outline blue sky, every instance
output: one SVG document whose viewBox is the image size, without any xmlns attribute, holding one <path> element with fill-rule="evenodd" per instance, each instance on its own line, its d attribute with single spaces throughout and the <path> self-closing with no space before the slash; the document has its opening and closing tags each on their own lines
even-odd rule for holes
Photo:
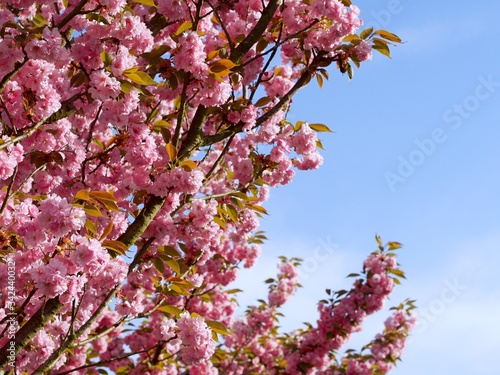
<svg viewBox="0 0 500 375">
<path fill-rule="evenodd" d="M 409 297 L 417 300 L 421 320 L 394 375 L 441 374 L 500 374 L 496 360 L 500 343 L 500 283 L 497 276 L 500 263 L 500 49 L 498 21 L 500 3 L 492 0 L 477 2 L 439 2 L 424 0 L 365 0 L 356 2 L 366 23 L 398 34 L 407 43 L 392 49 L 392 61 L 379 55 L 356 71 L 352 81 L 332 71 L 328 82 L 322 90 L 313 85 L 297 94 L 289 120 L 327 123 L 336 134 L 322 134 L 325 162 L 318 171 L 299 173 L 291 185 L 273 190 L 266 207 L 271 214 L 261 223 L 269 238 L 256 268 L 243 272 L 239 284 L 245 291 L 241 304 L 250 303 L 266 294 L 266 285 L 260 281 L 276 275 L 277 255 L 300 256 L 307 262 L 302 271 L 302 287 L 285 309 L 284 328 L 291 329 L 316 320 L 316 301 L 324 297 L 326 288 L 341 289 L 349 285 L 348 273 L 360 271 L 363 258 L 376 247 L 374 236 L 377 232 L 384 241 L 398 241 L 405 244 L 399 258 L 408 279 L 397 288 L 387 308 Z M 368 320 L 363 332 L 354 337 L 350 346 L 358 349 L 381 329 L 387 313 L 380 313 Z"/>
</svg>

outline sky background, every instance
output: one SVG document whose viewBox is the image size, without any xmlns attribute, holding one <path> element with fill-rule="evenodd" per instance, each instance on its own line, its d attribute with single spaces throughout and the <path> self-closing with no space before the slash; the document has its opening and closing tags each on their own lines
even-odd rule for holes
<svg viewBox="0 0 500 375">
<path fill-rule="evenodd" d="M 500 32 L 498 25 L 500 2 L 494 0 L 445 2 L 405 0 L 356 1 L 366 25 L 388 30 L 400 36 L 406 43 L 392 49 L 392 60 L 377 53 L 372 61 L 363 64 L 350 82 L 337 71 L 330 71 L 330 79 L 321 90 L 313 83 L 296 96 L 289 120 L 328 124 L 335 134 L 322 133 L 324 164 L 318 171 L 299 172 L 291 185 L 274 189 L 266 206 L 270 214 L 260 225 L 269 237 L 256 268 L 243 271 L 237 285 L 246 291 L 239 296 L 242 307 L 266 296 L 265 278 L 276 276 L 277 255 L 304 258 L 301 274 L 302 288 L 284 308 L 283 329 L 290 330 L 317 319 L 316 302 L 326 296 L 325 288 L 336 290 L 348 287 L 352 281 L 344 276 L 361 270 L 363 259 L 377 247 L 373 236 L 378 233 L 384 241 L 398 241 L 404 244 L 398 259 L 407 275 L 407 280 L 397 287 L 387 306 L 396 305 L 407 297 L 417 299 L 419 322 L 394 375 L 441 374 L 500 374 L 497 360 L 500 343 L 500 285 L 497 274 L 500 264 Z M 383 322 L 389 313 L 385 311 L 368 318 L 362 333 L 353 337 L 349 347 L 359 348 L 383 328 Z"/>
</svg>

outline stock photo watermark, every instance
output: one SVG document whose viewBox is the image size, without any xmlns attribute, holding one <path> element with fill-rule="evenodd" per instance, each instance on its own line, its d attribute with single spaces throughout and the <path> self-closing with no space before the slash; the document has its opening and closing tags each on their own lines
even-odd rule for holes
<svg viewBox="0 0 500 375">
<path fill-rule="evenodd" d="M 16 265 L 13 254 L 9 254 L 6 259 L 7 271 L 7 294 L 5 304 L 5 309 L 7 320 L 7 336 L 9 340 L 7 350 L 8 365 L 14 369 L 16 368 L 15 357 L 16 357 L 15 336 L 18 328 L 17 315 L 15 306 L 16 294 Z"/>
<path fill-rule="evenodd" d="M 338 244 L 334 243 L 329 235 L 325 240 L 323 239 L 318 239 L 318 244 L 313 250 L 311 255 L 307 256 L 302 262 L 298 269 L 298 277 L 300 283 L 306 280 L 320 268 L 324 264 L 326 260 L 330 258 L 339 248 Z"/>
<path fill-rule="evenodd" d="M 472 94 L 467 96 L 459 102 L 455 102 L 450 108 L 445 111 L 442 116 L 443 122 L 450 125 L 447 127 L 437 127 L 432 130 L 429 136 L 422 139 L 415 139 L 414 143 L 415 147 L 407 155 L 398 155 L 398 165 L 395 170 L 385 172 L 384 177 L 388 187 L 393 193 L 402 184 L 415 173 L 416 169 L 424 164 L 428 158 L 434 154 L 440 144 L 445 143 L 449 137 L 450 129 L 454 131 L 462 127 L 463 123 L 471 117 L 472 113 L 478 110 L 483 102 L 492 97 L 500 86 L 500 81 L 496 81 L 491 74 L 486 77 L 480 75 L 477 80 L 478 82 Z"/>
<path fill-rule="evenodd" d="M 416 313 L 417 315 L 417 322 L 415 328 L 408 341 L 408 345 L 413 341 L 414 337 L 428 329 L 442 314 L 444 314 L 448 307 L 456 301 L 463 294 L 467 287 L 461 284 L 459 280 L 456 278 L 452 280 L 445 280 L 444 285 L 439 294 L 439 295 L 424 306 L 419 306 Z"/>
<path fill-rule="evenodd" d="M 404 8 L 403 4 L 404 1 L 398 0 L 389 0 L 386 5 L 386 7 L 377 11 L 374 10 L 370 11 L 370 16 L 373 17 L 369 20 L 364 22 L 364 27 L 367 28 L 373 27 L 374 30 L 382 29 L 387 27 L 392 21 L 394 16 L 398 15 L 403 12 Z M 411 1 L 409 0 L 405 1 L 407 2 Z"/>
</svg>

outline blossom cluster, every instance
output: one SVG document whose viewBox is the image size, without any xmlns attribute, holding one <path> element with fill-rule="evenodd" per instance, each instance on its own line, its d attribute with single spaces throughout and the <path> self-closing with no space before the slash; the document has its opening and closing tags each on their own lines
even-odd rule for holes
<svg viewBox="0 0 500 375">
<path fill-rule="evenodd" d="M 0 241 L 3 253 L 11 253 L 16 264 L 17 358 L 18 371 L 28 373 L 87 373 L 85 369 L 102 365 L 119 374 L 216 373 L 216 356 L 221 355 L 220 366 L 239 374 L 245 360 L 261 371 L 276 365 L 276 358 L 287 358 L 280 368 L 295 368 L 295 362 L 316 363 L 307 357 L 311 341 L 328 351 L 336 346 L 322 336 L 329 331 L 325 324 L 348 324 L 325 306 L 319 327 L 297 338 L 296 355 L 277 336 L 277 309 L 286 302 L 298 286 L 294 262 L 282 262 L 276 283 L 272 284 L 267 304 L 250 309 L 244 320 L 235 319 L 237 291 L 229 286 L 238 277 L 239 267 L 253 267 L 265 238 L 258 228 L 271 187 L 290 184 L 297 170 L 317 169 L 322 162 L 318 132 L 330 130 L 325 125 L 286 121 L 293 95 L 316 76 L 328 77 L 325 68 L 334 63 L 344 72 L 348 60 L 356 64 L 370 58 L 373 34 L 361 37 L 354 34 L 361 25 L 358 8 L 345 1 L 331 0 L 293 1 L 265 0 L 205 1 L 13 0 L 0 3 Z M 384 273 L 387 267 L 373 260 L 366 264 L 370 281 L 360 284 L 336 308 L 353 323 L 377 309 L 393 286 Z M 6 327 L 6 285 L 0 284 L 0 332 Z M 0 335 L 0 367 L 4 367 L 8 340 Z M 213 337 L 226 334 L 226 351 L 215 347 Z M 242 358 L 241 347 L 251 345 L 251 357 Z M 7 266 L 0 261 L 1 274 Z"/>
</svg>

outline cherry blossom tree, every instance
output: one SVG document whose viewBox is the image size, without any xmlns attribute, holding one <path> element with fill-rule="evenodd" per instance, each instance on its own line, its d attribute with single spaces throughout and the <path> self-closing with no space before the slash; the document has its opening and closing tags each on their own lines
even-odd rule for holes
<svg viewBox="0 0 500 375">
<path fill-rule="evenodd" d="M 391 370 L 400 356 L 413 322 L 411 300 L 396 307 L 379 334 L 359 352 L 338 353 L 353 332 L 359 331 L 366 316 L 379 310 L 399 279 L 405 276 L 396 263 L 397 242 L 378 243 L 377 250 L 370 254 L 349 291 L 330 292 L 318 306 L 318 322 L 285 334 L 279 330 L 280 308 L 298 287 L 297 268 L 300 259 L 281 258 L 277 278 L 269 280 L 269 296 L 249 307 L 243 317 L 235 317 L 237 290 L 230 287 L 240 268 L 253 266 L 265 237 L 258 227 L 270 188 L 292 182 L 295 171 L 316 169 L 321 163 L 319 132 L 330 131 L 325 124 L 286 121 L 294 94 L 312 81 L 321 87 L 335 67 L 351 79 L 354 67 L 371 58 L 373 49 L 389 56 L 389 45 L 401 42 L 397 36 L 384 30 L 368 29 L 356 34 L 362 25 L 357 7 L 346 0 L 9 0 L 0 2 L 0 182 L 0 241 L 3 247 L 0 268 L 0 364 L 5 373 L 36 374 L 304 374 L 382 374 Z"/>
</svg>

